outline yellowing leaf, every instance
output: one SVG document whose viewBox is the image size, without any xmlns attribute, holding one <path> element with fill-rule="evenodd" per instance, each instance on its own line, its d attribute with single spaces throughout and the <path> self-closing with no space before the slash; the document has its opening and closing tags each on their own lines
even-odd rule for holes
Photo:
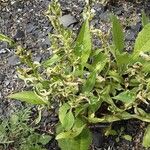
<svg viewBox="0 0 150 150">
<path fill-rule="evenodd" d="M 34 104 L 40 105 L 45 104 L 43 105 L 48 104 L 49 104 L 49 102 L 38 95 L 34 92 L 32 91 L 25 91 L 21 92 L 9 95 L 8 98 L 15 99 L 29 103 Z"/>
</svg>

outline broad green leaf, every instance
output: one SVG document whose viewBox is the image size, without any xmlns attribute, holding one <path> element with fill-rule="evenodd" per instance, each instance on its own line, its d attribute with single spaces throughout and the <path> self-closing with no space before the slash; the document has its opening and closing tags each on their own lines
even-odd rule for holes
<svg viewBox="0 0 150 150">
<path fill-rule="evenodd" d="M 112 15 L 111 17 L 112 25 L 112 29 L 113 43 L 116 49 L 121 53 L 123 52 L 124 46 L 124 35 L 122 27 L 119 21 L 115 15 Z"/>
<path fill-rule="evenodd" d="M 128 135 L 123 135 L 122 137 L 126 140 L 127 140 L 131 142 L 132 140 L 132 136 Z"/>
<path fill-rule="evenodd" d="M 150 146 L 150 126 L 149 124 L 146 130 L 143 138 L 143 142 L 142 145 L 147 148 L 149 148 Z"/>
<path fill-rule="evenodd" d="M 89 21 L 87 18 L 83 24 L 80 31 L 75 44 L 75 54 L 79 57 L 81 58 L 81 62 L 82 68 L 82 70 L 84 66 L 83 66 L 87 61 L 90 55 L 91 51 L 92 44 L 91 41 L 90 29 L 89 25 Z"/>
<path fill-rule="evenodd" d="M 146 25 L 145 25 L 143 29 L 138 35 L 138 37 L 137 37 L 135 42 L 134 51 L 132 57 L 133 55 L 132 59 L 137 59 L 139 56 L 141 52 L 146 52 L 150 51 L 150 23 Z"/>
<path fill-rule="evenodd" d="M 70 139 L 62 139 L 58 140 L 58 143 L 61 149 L 62 150 L 88 150 L 92 141 L 92 136 L 88 128 L 84 129 L 80 135 L 74 138 Z"/>
<path fill-rule="evenodd" d="M 107 59 L 107 55 L 103 53 L 99 52 L 101 53 L 99 53 L 93 57 L 93 61 L 92 66 L 96 72 L 100 73 L 102 71 L 106 64 L 108 60 Z"/>
<path fill-rule="evenodd" d="M 43 62 L 42 61 L 42 65 L 46 68 L 49 67 L 60 60 L 61 59 L 60 56 L 59 56 L 56 54 L 54 54 L 51 58 Z"/>
<path fill-rule="evenodd" d="M 7 42 L 11 45 L 14 44 L 14 41 L 10 38 L 2 34 L 0 34 L 0 41 Z"/>
<path fill-rule="evenodd" d="M 150 23 L 149 17 L 146 15 L 144 11 L 142 11 L 142 25 L 143 27 L 149 23 Z"/>
<path fill-rule="evenodd" d="M 85 127 L 85 125 L 82 126 L 78 128 L 73 128 L 72 130 L 64 132 L 59 133 L 56 137 L 56 140 L 60 139 L 64 139 L 73 138 L 79 135 Z"/>
<path fill-rule="evenodd" d="M 136 99 L 136 94 L 128 90 L 126 91 L 125 91 L 121 93 L 114 97 L 112 98 L 118 100 L 119 100 L 125 103 L 125 104 L 129 104 L 134 102 Z"/>
<path fill-rule="evenodd" d="M 44 145 L 46 145 L 52 138 L 52 136 L 48 135 L 41 135 L 39 141 L 41 143 Z"/>
<path fill-rule="evenodd" d="M 34 92 L 32 91 L 24 91 L 22 92 L 21 92 L 9 95 L 8 98 L 16 99 L 22 101 L 33 104 L 41 105 L 40 104 L 42 105 L 43 104 L 49 104 L 49 102 L 38 95 Z"/>
<path fill-rule="evenodd" d="M 142 71 L 146 73 L 150 73 L 150 62 L 146 61 L 148 62 L 145 61 L 143 64 L 142 69 Z"/>
<path fill-rule="evenodd" d="M 62 125 L 63 123 L 64 125 L 64 119 L 67 113 L 67 112 L 70 108 L 69 104 L 66 103 L 62 105 L 59 109 L 59 113 L 58 117 L 59 115 L 59 119 Z"/>
<path fill-rule="evenodd" d="M 74 125 L 74 121 L 75 119 L 73 114 L 71 110 L 68 112 L 67 112 L 63 121 L 63 124 L 62 125 L 66 131 L 70 130 L 73 126 Z"/>
<path fill-rule="evenodd" d="M 118 82 L 119 83 L 121 83 L 123 80 L 121 76 L 120 76 L 118 72 L 115 71 L 117 70 L 110 70 L 109 73 L 110 78 L 111 78 Z"/>
<path fill-rule="evenodd" d="M 96 80 L 96 72 L 92 72 L 89 76 L 84 85 L 83 86 L 83 92 L 90 92 L 94 87 Z"/>
</svg>

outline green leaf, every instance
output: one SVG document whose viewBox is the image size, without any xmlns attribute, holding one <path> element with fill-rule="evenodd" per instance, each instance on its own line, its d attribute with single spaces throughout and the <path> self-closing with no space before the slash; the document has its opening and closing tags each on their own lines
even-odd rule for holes
<svg viewBox="0 0 150 150">
<path fill-rule="evenodd" d="M 150 146 L 150 126 L 149 124 L 146 130 L 143 138 L 143 142 L 142 145 L 147 148 L 149 148 Z"/>
<path fill-rule="evenodd" d="M 149 17 L 146 15 L 144 11 L 142 11 L 142 23 L 143 27 L 149 23 L 150 23 Z"/>
<path fill-rule="evenodd" d="M 123 52 L 124 46 L 124 36 L 122 27 L 119 21 L 115 15 L 112 15 L 111 17 L 112 25 L 112 29 L 113 43 L 116 49 L 121 53 Z"/>
<path fill-rule="evenodd" d="M 132 136 L 128 135 L 124 135 L 122 136 L 125 140 L 132 141 Z"/>
<path fill-rule="evenodd" d="M 135 42 L 134 51 L 132 55 L 133 56 L 132 59 L 137 59 L 139 56 L 141 52 L 149 52 L 150 50 L 150 23 L 146 25 L 145 25 L 142 31 L 140 33 L 139 31 L 138 37 L 137 37 Z"/>
<path fill-rule="evenodd" d="M 142 71 L 146 73 L 150 73 L 150 62 L 146 62 L 146 60 L 143 64 L 142 69 Z"/>
<path fill-rule="evenodd" d="M 59 119 L 62 125 L 63 123 L 64 125 L 64 120 L 68 110 L 70 109 L 70 107 L 68 103 L 66 103 L 62 105 L 59 109 Z"/>
<path fill-rule="evenodd" d="M 96 80 L 96 72 L 92 72 L 89 76 L 85 83 L 85 85 L 84 83 L 82 90 L 83 88 L 83 92 L 90 92 L 94 87 Z"/>
<path fill-rule="evenodd" d="M 116 72 L 116 70 L 110 70 L 109 73 L 110 78 L 111 78 L 118 82 L 118 83 L 122 83 L 123 79 L 122 78 L 119 74 L 120 73 Z"/>
<path fill-rule="evenodd" d="M 98 53 L 98 54 L 93 57 L 93 61 L 92 66 L 96 72 L 100 73 L 102 71 L 106 64 L 108 60 L 107 59 L 107 55 L 101 52 Z"/>
<path fill-rule="evenodd" d="M 126 91 L 125 91 L 121 93 L 114 97 L 112 98 L 118 100 L 119 100 L 125 103 L 125 104 L 129 104 L 134 102 L 136 99 L 136 94 L 128 90 Z"/>
<path fill-rule="evenodd" d="M 64 132 L 59 133 L 56 137 L 56 140 L 60 139 L 64 139 L 73 138 L 79 135 L 85 127 L 85 125 L 84 125 L 79 128 L 75 128 L 72 130 Z"/>
<path fill-rule="evenodd" d="M 63 119 L 63 124 L 62 125 L 66 131 L 70 130 L 73 126 L 74 125 L 74 121 L 75 119 L 73 114 L 71 110 L 65 115 L 64 121 Z"/>
<path fill-rule="evenodd" d="M 45 104 L 43 105 L 48 104 L 49 104 L 49 102 L 38 95 L 34 92 L 32 91 L 25 91 L 21 92 L 9 95 L 8 98 L 16 99 L 22 101 L 33 104 L 41 105 Z"/>
<path fill-rule="evenodd" d="M 0 34 L 0 41 L 7 42 L 11 45 L 14 44 L 14 41 L 10 38 L 2 34 Z"/>
<path fill-rule="evenodd" d="M 92 44 L 91 41 L 90 29 L 89 25 L 89 21 L 87 18 L 83 24 L 80 31 L 75 44 L 75 54 L 79 57 L 81 58 L 80 62 L 81 60 L 82 70 L 84 66 L 83 66 L 87 61 L 90 55 L 91 51 Z"/>
<path fill-rule="evenodd" d="M 61 58 L 61 57 L 56 54 L 54 54 L 51 58 L 43 62 L 42 61 L 42 65 L 46 68 L 51 66 L 55 63 L 59 61 Z"/>
<path fill-rule="evenodd" d="M 39 141 L 41 144 L 46 145 L 52 138 L 52 136 L 48 135 L 41 135 Z"/>
<path fill-rule="evenodd" d="M 70 139 L 64 139 L 58 140 L 58 143 L 61 149 L 62 150 L 88 150 L 90 145 L 92 141 L 92 136 L 88 128 L 87 128 L 85 129 L 84 129 L 80 135 L 74 138 Z"/>
</svg>

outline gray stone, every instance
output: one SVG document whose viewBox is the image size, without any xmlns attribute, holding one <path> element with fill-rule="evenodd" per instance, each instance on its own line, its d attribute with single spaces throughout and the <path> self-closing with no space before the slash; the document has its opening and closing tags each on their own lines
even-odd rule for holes
<svg viewBox="0 0 150 150">
<path fill-rule="evenodd" d="M 66 15 L 65 15 L 60 18 L 60 21 L 63 26 L 66 27 L 70 26 L 72 24 L 76 23 L 78 21 L 74 18 L 76 17 L 74 17 L 70 14 Z"/>
<path fill-rule="evenodd" d="M 16 31 L 15 37 L 14 35 L 14 39 L 19 40 L 25 37 L 25 35 L 24 31 L 23 31 L 19 29 Z"/>
<path fill-rule="evenodd" d="M 128 31 L 126 35 L 126 39 L 127 41 L 131 41 L 135 39 L 135 32 L 131 31 Z"/>
<path fill-rule="evenodd" d="M 26 28 L 26 32 L 30 33 L 31 32 L 33 31 L 38 27 L 34 25 L 35 24 L 30 23 L 28 24 L 27 24 Z"/>
<path fill-rule="evenodd" d="M 19 64 L 19 58 L 15 55 L 13 55 L 8 58 L 8 63 L 10 66 L 14 66 L 18 64 Z"/>
<path fill-rule="evenodd" d="M 6 75 L 4 74 L 0 74 L 0 83 L 2 83 L 5 79 Z"/>
</svg>

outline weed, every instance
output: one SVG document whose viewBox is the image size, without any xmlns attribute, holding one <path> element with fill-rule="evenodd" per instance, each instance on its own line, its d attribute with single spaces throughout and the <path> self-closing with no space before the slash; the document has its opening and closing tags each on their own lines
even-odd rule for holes
<svg viewBox="0 0 150 150">
<path fill-rule="evenodd" d="M 62 150 L 88 150 L 92 140 L 91 133 L 88 127 L 90 123 L 103 123 L 131 119 L 135 118 L 150 123 L 150 115 L 140 107 L 142 103 L 149 104 L 150 96 L 150 58 L 149 54 L 150 48 L 150 25 L 147 21 L 146 16 L 143 16 L 143 29 L 137 36 L 132 54 L 125 51 L 124 34 L 120 23 L 116 16 L 111 15 L 112 29 L 112 34 L 113 38 L 111 46 L 105 37 L 103 32 L 97 29 L 92 29 L 90 26 L 91 14 L 88 0 L 83 13 L 84 20 L 78 35 L 67 29 L 58 21 L 62 14 L 59 3 L 56 1 L 52 1 L 46 14 L 50 20 L 54 30 L 53 34 L 49 34 L 51 42 L 51 49 L 53 53 L 48 60 L 38 63 L 33 61 L 31 53 L 16 44 L 17 49 L 16 53 L 19 57 L 22 63 L 26 64 L 28 67 L 18 69 L 20 78 L 24 80 L 27 85 L 32 85 L 33 89 L 32 91 L 26 91 L 10 95 L 9 98 L 21 100 L 29 103 L 36 104 L 46 107 L 51 108 L 51 104 L 55 102 L 59 103 L 59 109 L 58 114 L 59 120 L 56 131 L 56 138 Z M 102 41 L 103 46 L 95 50 L 92 42 L 92 33 L 95 33 Z M 143 145 L 148 148 L 150 145 L 148 138 L 150 136 L 149 127 L 148 128 L 145 135 Z M 3 41 L 13 43 L 11 39 L 1 35 Z M 43 70 L 43 73 L 39 72 L 39 68 Z"/>
<path fill-rule="evenodd" d="M 28 122 L 30 118 L 31 111 L 29 109 L 26 109 L 22 110 L 18 111 L 20 112 L 16 112 L 7 119 L 3 120 L 0 124 L 0 148 L 5 150 L 6 149 L 12 148 L 15 149 L 24 150 L 28 149 L 29 150 L 33 149 L 40 150 L 44 150 L 43 146 L 49 142 L 51 138 L 51 136 L 43 134 L 42 135 L 36 132 L 35 133 L 35 128 L 32 127 Z"/>
</svg>

